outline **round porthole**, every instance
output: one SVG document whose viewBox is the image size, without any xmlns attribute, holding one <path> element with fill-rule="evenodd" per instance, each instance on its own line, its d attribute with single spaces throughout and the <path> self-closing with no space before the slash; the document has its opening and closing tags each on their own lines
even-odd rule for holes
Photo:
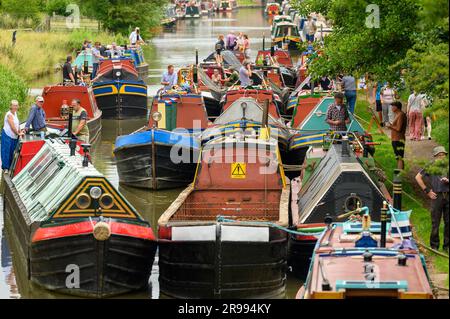
<svg viewBox="0 0 450 319">
<path fill-rule="evenodd" d="M 91 203 L 91 198 L 88 194 L 84 193 L 80 193 L 82 194 L 77 195 L 76 200 L 76 206 L 80 209 L 86 209 L 90 207 Z"/>
<path fill-rule="evenodd" d="M 106 193 L 102 195 L 99 200 L 100 206 L 104 209 L 109 209 L 113 207 L 114 203 L 114 199 L 111 194 Z"/>
<path fill-rule="evenodd" d="M 345 199 L 344 205 L 345 211 L 353 211 L 357 209 L 358 208 L 362 207 L 362 200 L 355 194 L 351 194 L 350 196 Z"/>
</svg>

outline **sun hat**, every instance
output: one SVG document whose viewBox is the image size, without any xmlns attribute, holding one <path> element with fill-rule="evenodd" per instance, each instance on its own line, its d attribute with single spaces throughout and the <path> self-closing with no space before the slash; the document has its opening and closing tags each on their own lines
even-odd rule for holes
<svg viewBox="0 0 450 319">
<path fill-rule="evenodd" d="M 432 153 L 433 155 L 433 157 L 435 157 L 439 154 L 441 153 L 445 153 L 447 155 L 448 153 L 443 146 L 438 146 L 434 148 Z"/>
</svg>

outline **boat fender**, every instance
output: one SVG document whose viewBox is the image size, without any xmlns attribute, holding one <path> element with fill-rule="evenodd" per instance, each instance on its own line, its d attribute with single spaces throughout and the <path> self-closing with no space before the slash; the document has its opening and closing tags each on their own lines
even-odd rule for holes
<svg viewBox="0 0 450 319">
<path fill-rule="evenodd" d="M 110 225 L 108 223 L 101 221 L 97 223 L 96 223 L 93 229 L 93 235 L 96 240 L 100 241 L 104 241 L 108 239 L 110 237 L 111 233 Z"/>
</svg>

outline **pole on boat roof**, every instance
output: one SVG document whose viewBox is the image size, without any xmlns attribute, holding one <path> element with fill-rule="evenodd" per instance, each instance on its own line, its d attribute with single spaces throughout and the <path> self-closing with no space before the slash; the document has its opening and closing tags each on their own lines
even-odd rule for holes
<svg viewBox="0 0 450 319">
<path fill-rule="evenodd" d="M 198 82 L 198 65 L 199 61 L 198 54 L 198 49 L 196 49 L 195 52 L 195 64 L 193 68 L 193 82 L 195 87 L 197 86 Z"/>
<path fill-rule="evenodd" d="M 394 170 L 393 187 L 393 207 L 396 209 L 401 210 L 402 202 L 402 180 L 400 174 L 401 170 L 397 169 Z"/>
<path fill-rule="evenodd" d="M 262 123 L 263 127 L 267 128 L 268 126 L 268 118 L 269 100 L 267 99 L 264 101 L 263 108 Z"/>
<path fill-rule="evenodd" d="M 67 133 L 69 138 L 72 138 L 72 127 L 73 111 L 73 106 L 71 105 L 69 106 L 68 123 L 68 131 Z"/>
<path fill-rule="evenodd" d="M 155 153 L 156 149 L 154 137 L 154 134 L 156 126 L 155 124 L 154 126 L 151 130 L 151 140 L 152 146 L 151 144 L 152 160 L 151 166 L 152 172 L 152 184 L 153 190 L 156 190 L 157 188 L 156 166 L 156 155 Z"/>
<path fill-rule="evenodd" d="M 270 51 L 270 55 L 273 57 L 275 54 L 275 48 L 272 44 Z"/>
<path fill-rule="evenodd" d="M 263 33 L 262 46 L 262 50 L 265 51 L 265 33 Z"/>
<path fill-rule="evenodd" d="M 385 248 L 386 246 L 386 240 L 387 222 L 388 216 L 387 211 L 388 211 L 387 207 L 387 203 L 385 200 L 383 203 L 383 206 L 381 210 L 381 218 L 380 216 L 381 226 L 380 245 L 381 248 Z"/>
</svg>

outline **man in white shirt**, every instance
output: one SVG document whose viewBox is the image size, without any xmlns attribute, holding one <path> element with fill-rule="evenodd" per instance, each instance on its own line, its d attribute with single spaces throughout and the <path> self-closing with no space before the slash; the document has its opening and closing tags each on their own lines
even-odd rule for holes
<svg viewBox="0 0 450 319">
<path fill-rule="evenodd" d="M 139 27 L 136 27 L 134 31 L 131 33 L 129 37 L 130 43 L 133 46 L 138 45 L 144 42 L 140 34 L 140 30 Z"/>
<path fill-rule="evenodd" d="M 169 65 L 167 71 L 163 73 L 161 81 L 161 85 L 163 85 L 165 91 L 177 88 L 178 82 L 178 78 L 177 74 L 174 69 L 174 67 L 173 65 Z"/>
</svg>

